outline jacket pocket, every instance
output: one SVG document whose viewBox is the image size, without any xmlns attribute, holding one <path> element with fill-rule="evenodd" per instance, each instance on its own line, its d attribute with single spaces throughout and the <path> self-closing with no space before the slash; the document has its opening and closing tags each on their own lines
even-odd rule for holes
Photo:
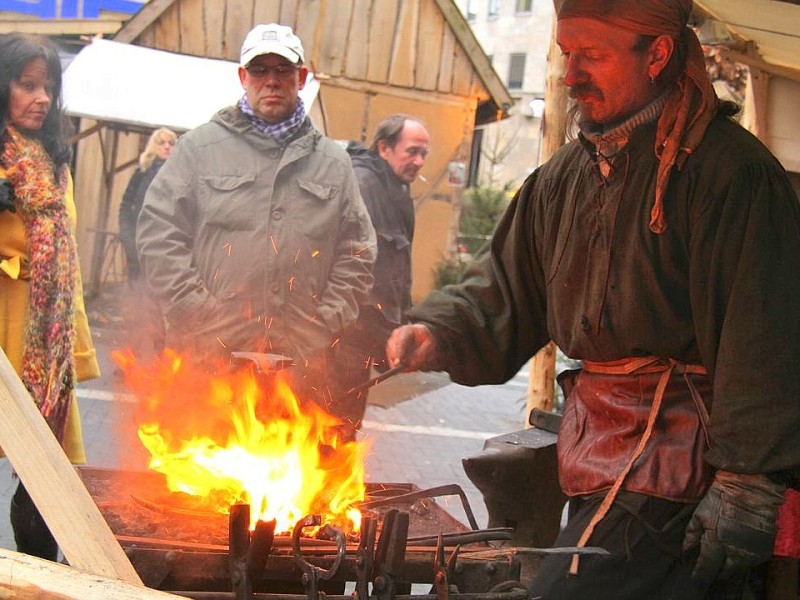
<svg viewBox="0 0 800 600">
<path fill-rule="evenodd" d="M 337 195 L 337 187 L 308 180 L 298 179 L 297 184 L 299 188 L 296 209 L 292 211 L 294 227 L 301 233 L 311 239 L 318 240 L 329 238 L 333 239 L 338 235 L 339 213 L 334 211 L 334 201 Z"/>
<path fill-rule="evenodd" d="M 257 192 L 254 188 L 255 174 L 237 174 L 235 175 L 209 175 L 200 177 L 202 193 L 205 196 L 202 209 L 205 213 L 205 223 L 210 226 L 226 230 L 249 230 L 253 228 L 254 218 L 252 208 Z"/>
</svg>

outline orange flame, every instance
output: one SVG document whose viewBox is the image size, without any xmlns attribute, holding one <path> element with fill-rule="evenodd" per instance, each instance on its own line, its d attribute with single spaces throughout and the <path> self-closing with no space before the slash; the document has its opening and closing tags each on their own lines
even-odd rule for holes
<svg viewBox="0 0 800 600">
<path fill-rule="evenodd" d="M 226 370 L 223 375 L 214 375 L 189 365 L 190 361 L 173 351 L 167 350 L 151 365 L 138 365 L 131 351 L 115 351 L 112 356 L 124 373 L 126 383 L 139 399 L 138 436 L 150 454 L 149 468 L 164 474 L 170 491 L 181 492 L 202 498 L 205 508 L 226 514 L 231 504 L 247 501 L 251 506 L 251 528 L 259 520 L 277 519 L 276 532 L 291 531 L 296 522 L 308 514 L 321 514 L 323 522 L 336 525 L 346 532 L 358 531 L 361 513 L 352 506 L 365 498 L 364 469 L 367 446 L 364 442 L 340 440 L 337 427 L 341 422 L 311 402 L 298 399 L 290 387 L 288 375 L 281 371 L 259 376 L 249 370 Z"/>
</svg>

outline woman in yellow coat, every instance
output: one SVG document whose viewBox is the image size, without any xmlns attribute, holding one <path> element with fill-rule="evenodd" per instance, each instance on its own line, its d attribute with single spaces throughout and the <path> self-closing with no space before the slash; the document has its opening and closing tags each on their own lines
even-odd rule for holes
<svg viewBox="0 0 800 600">
<path fill-rule="evenodd" d="M 75 394 L 75 382 L 99 376 L 99 370 L 84 308 L 75 239 L 75 209 L 69 168 L 68 122 L 61 106 L 61 67 L 56 49 L 48 39 L 14 33 L 0 36 L 0 346 L 17 372 L 73 464 L 85 462 L 79 414 Z M 57 560 L 57 544 L 21 482 L 11 502 L 11 520 L 18 551 L 53 560 Z"/>
</svg>

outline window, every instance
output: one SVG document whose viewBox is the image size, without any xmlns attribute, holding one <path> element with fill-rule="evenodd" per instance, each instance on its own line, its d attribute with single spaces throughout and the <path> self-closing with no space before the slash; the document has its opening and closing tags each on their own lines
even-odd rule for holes
<svg viewBox="0 0 800 600">
<path fill-rule="evenodd" d="M 510 90 L 519 90 L 523 88 L 525 67 L 526 57 L 526 53 L 511 53 L 509 60 L 509 68 L 507 85 Z"/>
<path fill-rule="evenodd" d="M 499 15 L 500 9 L 500 0 L 489 0 L 488 15 L 490 17 L 495 17 Z"/>
<path fill-rule="evenodd" d="M 475 5 L 477 4 L 476 0 L 467 0 L 466 15 L 467 21 L 471 23 L 475 21 L 477 17 L 476 9 Z"/>
<path fill-rule="evenodd" d="M 516 0 L 516 13 L 524 13 L 531 12 L 532 8 L 533 0 Z"/>
</svg>

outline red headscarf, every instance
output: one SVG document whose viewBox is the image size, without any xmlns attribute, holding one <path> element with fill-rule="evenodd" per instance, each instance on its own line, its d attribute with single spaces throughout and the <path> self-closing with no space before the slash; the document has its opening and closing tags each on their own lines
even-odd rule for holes
<svg viewBox="0 0 800 600">
<path fill-rule="evenodd" d="M 700 143 L 707 127 L 716 114 L 718 99 L 706 73 L 704 56 L 697 36 L 687 25 L 692 9 L 693 0 L 555 0 L 558 20 L 575 17 L 592 18 L 634 33 L 650 36 L 668 35 L 674 38 L 685 36 L 688 50 L 684 69 L 677 81 L 677 88 L 671 93 L 664 111 L 659 119 L 654 152 L 659 159 L 654 206 L 651 212 L 650 229 L 656 233 L 662 233 L 666 228 L 663 210 L 663 198 L 673 166 L 682 167 L 688 156 Z"/>
</svg>

